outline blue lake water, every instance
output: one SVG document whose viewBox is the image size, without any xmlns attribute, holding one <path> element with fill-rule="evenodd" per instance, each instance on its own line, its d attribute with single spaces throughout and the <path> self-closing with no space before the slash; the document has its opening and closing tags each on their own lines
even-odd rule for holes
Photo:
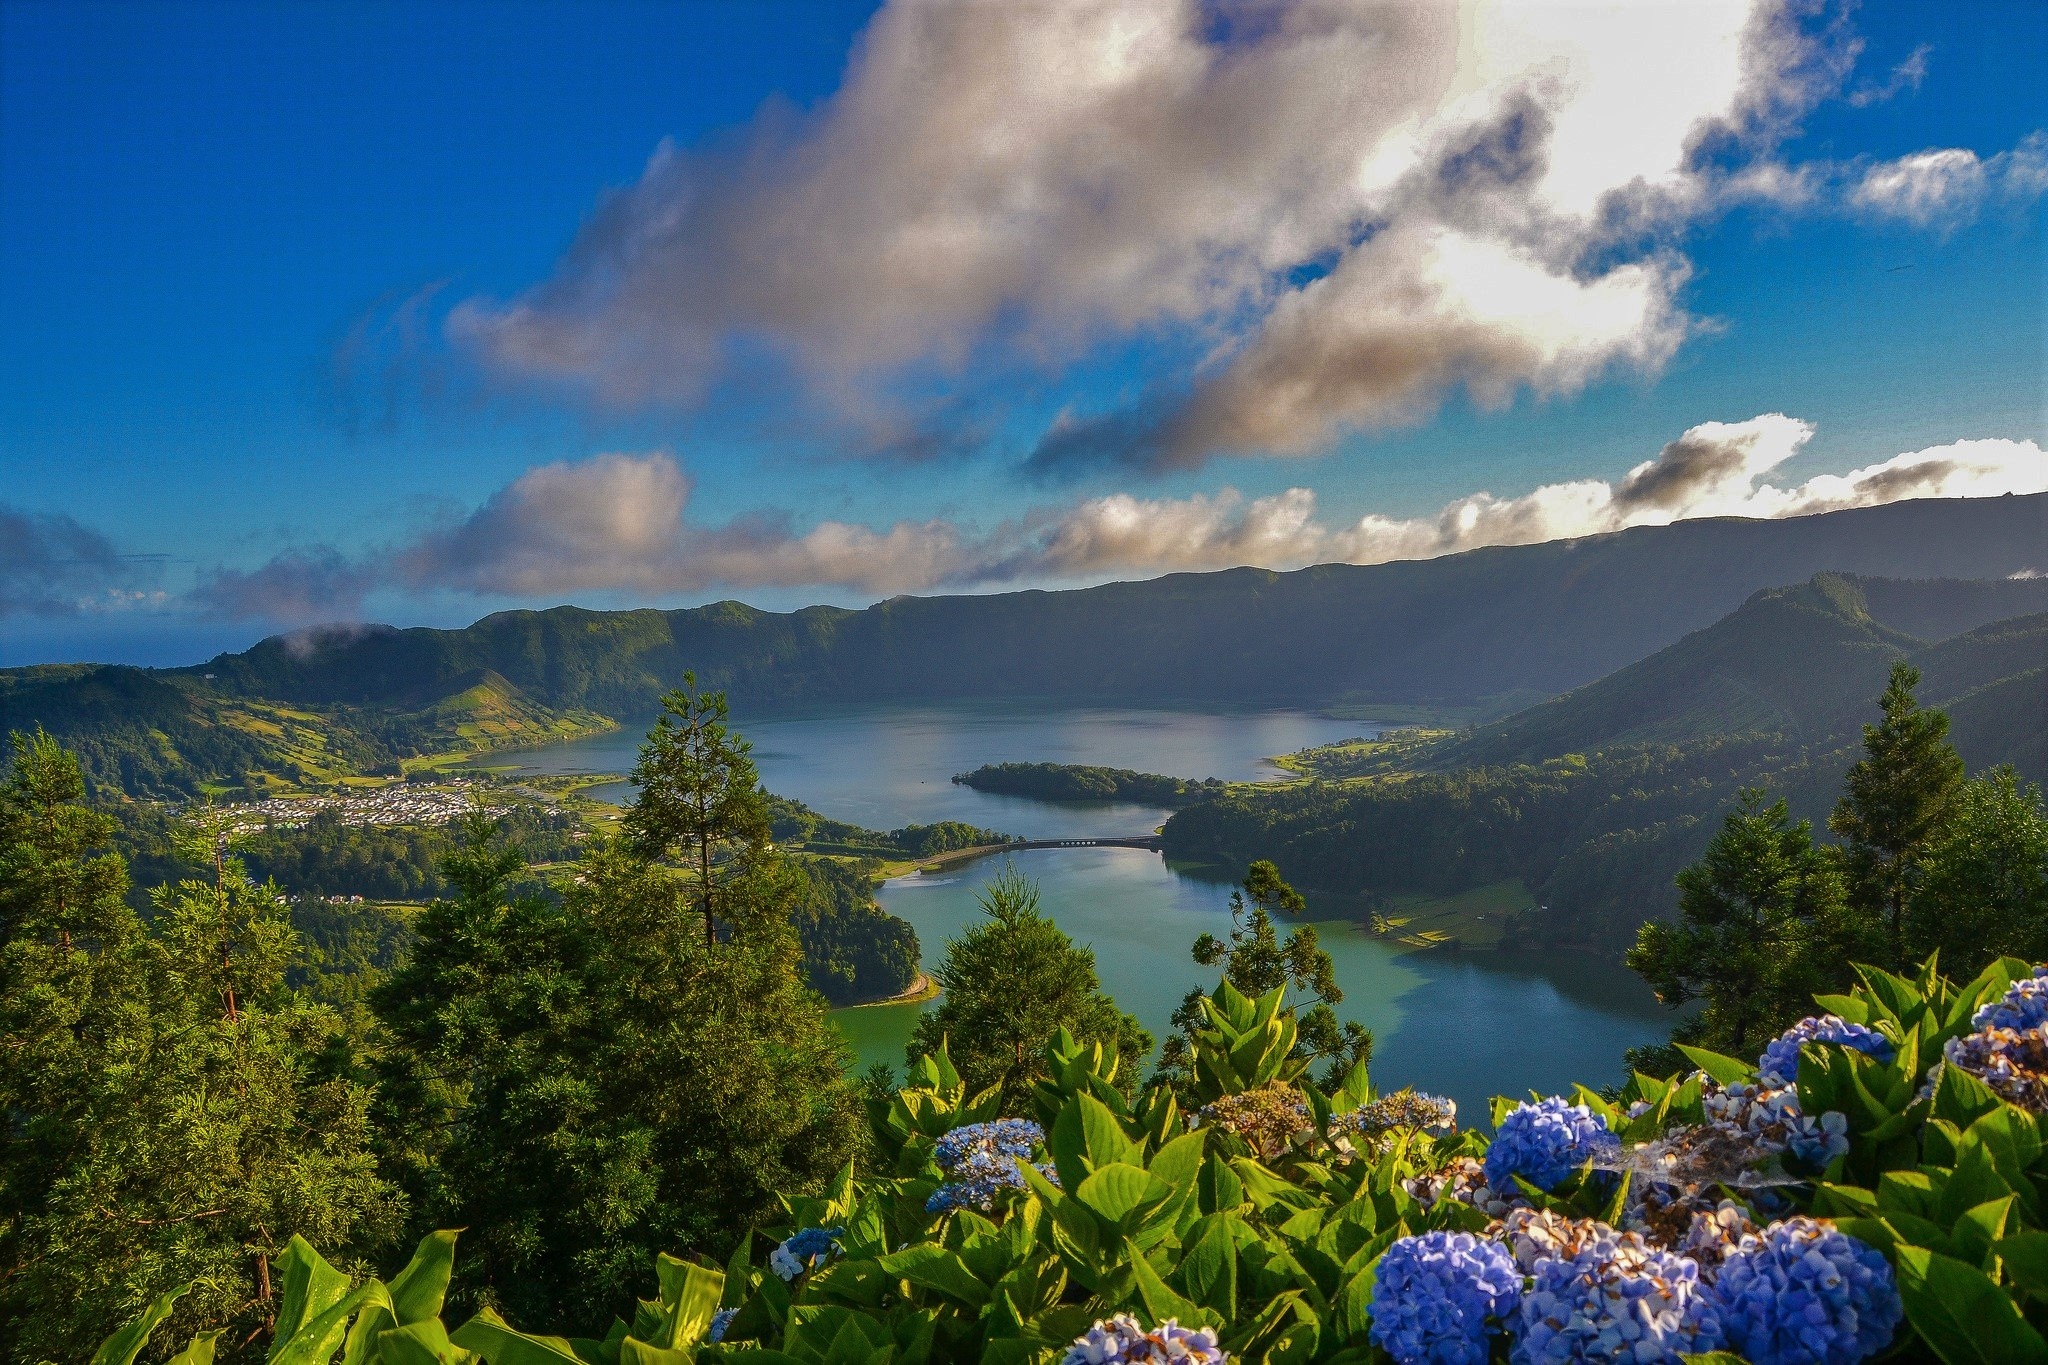
<svg viewBox="0 0 2048 1365">
<path fill-rule="evenodd" d="M 880 830 L 950 818 L 1033 838 L 1133 835 L 1151 832 L 1170 812 L 1134 804 L 1064 806 L 982 793 L 950 782 L 952 775 L 992 761 L 1085 762 L 1195 778 L 1258 779 L 1279 775 L 1267 757 L 1377 729 L 1371 724 L 1294 711 L 1236 713 L 1130 709 L 1027 710 L 1012 706 L 841 707 L 797 716 L 739 717 L 769 790 L 804 801 L 828 816 Z M 1624 1049 L 1664 1037 L 1672 1021 L 1639 980 L 1618 965 L 1577 954 L 1410 951 L 1366 933 L 1346 897 L 1310 895 L 1310 912 L 1347 996 L 1338 1011 L 1375 1031 L 1375 1081 L 1384 1089 L 1410 1084 L 1454 1098 L 1468 1121 L 1483 1123 L 1490 1095 L 1619 1081 Z M 1043 907 L 1079 942 L 1093 947 L 1104 988 L 1159 1037 L 1187 989 L 1214 985 L 1212 972 L 1193 963 L 1188 949 L 1198 933 L 1227 929 L 1230 885 L 1201 870 L 1176 868 L 1143 849 L 1028 850 L 1009 859 L 1040 886 Z M 927 966 L 940 960 L 947 940 L 975 921 L 977 893 L 1002 864 L 992 859 L 884 883 L 878 899 L 917 928 Z M 835 1013 L 861 1061 L 902 1065 L 905 1042 L 922 1005 L 881 1005 Z M 518 755 L 528 772 L 620 772 L 632 766 L 641 728 Z"/>
</svg>

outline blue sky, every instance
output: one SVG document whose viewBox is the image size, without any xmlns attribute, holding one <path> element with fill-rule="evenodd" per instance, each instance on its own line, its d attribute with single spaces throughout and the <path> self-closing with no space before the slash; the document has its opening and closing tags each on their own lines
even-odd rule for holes
<svg viewBox="0 0 2048 1365">
<path fill-rule="evenodd" d="M 1676 5 L 1631 28 L 1593 8 L 1534 5 L 1396 24 L 1380 9 L 1311 33 L 1288 4 L 1257 21 L 1191 4 L 875 8 L 793 0 L 767 5 L 0 5 L 0 664 L 82 656 L 173 663 L 316 619 L 455 624 L 503 605 L 863 602 L 896 591 L 987 590 L 1253 563 L 1404 557 L 1701 514 L 1791 515 L 1880 497 L 1854 474 L 1911 454 L 1909 492 L 1947 497 L 2042 485 L 2048 6 L 1920 3 L 1785 15 L 1770 4 Z M 1677 498 L 1626 476 L 1653 459 Z"/>
</svg>

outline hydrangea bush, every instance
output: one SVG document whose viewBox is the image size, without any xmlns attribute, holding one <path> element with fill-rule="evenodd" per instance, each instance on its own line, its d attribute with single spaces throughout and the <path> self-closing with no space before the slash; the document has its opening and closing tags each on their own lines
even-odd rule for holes
<svg viewBox="0 0 2048 1365">
<path fill-rule="evenodd" d="M 1634 1076 L 1620 1091 L 1497 1101 L 1491 1139 L 1425 1095 L 1376 1096 L 1362 1067 L 1327 1094 L 1308 1080 L 1280 993 L 1249 1000 L 1225 983 L 1208 999 L 1193 1071 L 1206 1117 L 1183 1113 L 1164 1088 L 1128 1099 L 1103 1048 L 1056 1035 L 1027 1115 L 1001 1115 L 997 1091 L 969 1096 L 943 1051 L 922 1061 L 905 1088 L 872 1104 L 873 1158 L 818 1195 L 787 1196 L 779 1225 L 759 1230 L 725 1263 L 659 1256 L 650 1300 L 585 1340 L 526 1335 L 486 1312 L 450 1330 L 439 1321 L 456 1235 L 437 1233 L 393 1281 L 352 1284 L 299 1241 L 285 1255 L 274 1361 L 520 1365 L 919 1365 L 1242 1360 L 1252 1365 L 1613 1361 L 1845 1365 L 1864 1360 L 2048 1363 L 2048 973 L 2008 960 L 1961 986 L 1924 967 L 1912 980 L 1865 969 L 1857 991 L 1829 997 L 1754 1060 L 1685 1049 L 1693 1069 L 1671 1077 Z M 175 1295 L 112 1338 L 100 1359 L 130 1365 Z M 198 1342 L 181 1360 L 211 1360 Z"/>
</svg>

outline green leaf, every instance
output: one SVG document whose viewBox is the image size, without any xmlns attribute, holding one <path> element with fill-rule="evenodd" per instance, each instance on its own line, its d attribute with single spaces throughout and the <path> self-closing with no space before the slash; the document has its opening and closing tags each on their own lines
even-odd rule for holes
<svg viewBox="0 0 2048 1365">
<path fill-rule="evenodd" d="M 2048 1231 L 2026 1230 L 2001 1238 L 1995 1248 L 2003 1263 L 2006 1272 L 2016 1285 L 2037 1298 L 2048 1299 Z"/>
<path fill-rule="evenodd" d="M 448 1365 L 465 1357 L 453 1343 L 438 1318 L 424 1320 L 382 1331 L 376 1338 L 375 1347 L 380 1365 Z"/>
<path fill-rule="evenodd" d="M 224 1332 L 217 1330 L 196 1335 L 185 1348 L 170 1358 L 166 1365 L 213 1365 L 217 1340 Z"/>
<path fill-rule="evenodd" d="M 1699 1353 L 1681 1353 L 1680 1358 L 1684 1365 L 1749 1365 L 1743 1357 L 1734 1353 L 1718 1351 Z"/>
<path fill-rule="evenodd" d="M 878 1259 L 878 1263 L 887 1274 L 943 1295 L 973 1308 L 978 1308 L 988 1300 L 989 1289 L 971 1270 L 959 1255 L 943 1247 L 924 1242 Z"/>
<path fill-rule="evenodd" d="M 160 1295 L 141 1316 L 118 1330 L 103 1341 L 92 1359 L 91 1365 L 131 1365 L 148 1340 L 155 1327 L 171 1315 L 177 1300 L 192 1288 L 190 1283 Z"/>
<path fill-rule="evenodd" d="M 482 1357 L 491 1365 L 581 1365 L 568 1341 L 559 1337 L 531 1335 L 513 1329 L 493 1311 L 485 1308 L 450 1335 L 453 1343 Z"/>
<path fill-rule="evenodd" d="M 442 1230 L 430 1234 L 420 1242 L 412 1259 L 389 1284 L 393 1315 L 400 1326 L 440 1316 L 450 1278 L 457 1233 L 451 1230 Z"/>
<path fill-rule="evenodd" d="M 1142 1251 L 1126 1242 L 1122 1251 L 1132 1271 L 1137 1294 L 1147 1314 L 1156 1323 L 1174 1317 L 1184 1324 L 1220 1320 L 1211 1317 L 1200 1305 L 1184 1298 L 1167 1285 Z"/>
<path fill-rule="evenodd" d="M 336 1350 L 342 1346 L 350 1317 L 360 1310 L 372 1305 L 389 1313 L 391 1306 L 388 1290 L 382 1282 L 372 1280 L 329 1306 L 305 1324 L 288 1340 L 282 1340 L 273 1346 L 270 1358 L 274 1365 L 326 1365 Z"/>
<path fill-rule="evenodd" d="M 1947 1365 L 2037 1365 L 2048 1360 L 2048 1344 L 2023 1318 L 2015 1302 L 1981 1271 L 1960 1261 L 1914 1246 L 1897 1248 L 1898 1280 L 1908 1320 Z"/>
<path fill-rule="evenodd" d="M 1186 1244 L 1176 1273 L 1184 1290 L 1213 1314 L 1216 1321 L 1226 1321 L 1235 1313 L 1237 1292 L 1237 1240 L 1232 1231 L 1232 1224 L 1243 1225 L 1231 1214 L 1212 1214 L 1196 1223 Z"/>
<path fill-rule="evenodd" d="M 1950 1227 L 1967 1212 L 1981 1204 L 2006 1198 L 2013 1193 L 2011 1186 L 1999 1175 L 1989 1152 L 1983 1143 L 1969 1141 L 1967 1137 L 1959 1149 L 1957 1164 L 1942 1189 L 1933 1218 L 1940 1226 Z"/>
<path fill-rule="evenodd" d="M 1976 1077 L 1955 1066 L 1943 1066 L 1934 1094 L 1933 1116 L 1965 1130 L 1986 1114 L 1995 1112 L 2004 1104 L 1998 1094 Z"/>
<path fill-rule="evenodd" d="M 663 1338 L 649 1344 L 659 1347 L 673 1347 L 694 1344 L 704 1335 L 719 1304 L 724 1285 L 724 1273 L 661 1253 L 656 1256 L 656 1267 L 661 1301 L 668 1320 Z"/>
<path fill-rule="evenodd" d="M 366 1365 L 382 1359 L 378 1342 L 381 1334 L 398 1326 L 390 1311 L 382 1305 L 371 1304 L 364 1307 L 359 1311 L 347 1334 L 343 1355 L 343 1365 Z"/>
<path fill-rule="evenodd" d="M 1101 1166 L 1073 1191 L 1073 1198 L 1105 1219 L 1123 1226 L 1126 1219 L 1149 1203 L 1170 1192 L 1164 1183 L 1139 1167 L 1116 1163 Z"/>
<path fill-rule="evenodd" d="M 695 1352 L 687 1348 L 660 1347 L 629 1336 L 620 1342 L 619 1365 L 694 1365 Z"/>
<path fill-rule="evenodd" d="M 1995 1274 L 1994 1266 L 1986 1263 L 1995 1255 L 1995 1245 L 2006 1231 L 2009 1219 L 2017 1203 L 2015 1195 L 1972 1207 L 1953 1224 L 1951 1240 L 1959 1258 L 1970 1261 Z"/>
<path fill-rule="evenodd" d="M 1851 995 L 1829 994 L 1817 994 L 1813 998 L 1824 1012 L 1836 1015 L 1848 1022 L 1865 1026 L 1869 1025 L 1872 1013 L 1869 1004 L 1861 998 Z"/>
<path fill-rule="evenodd" d="M 1756 1074 L 1754 1065 L 1712 1051 L 1678 1043 L 1678 1050 L 1710 1077 L 1724 1086 L 1751 1082 Z"/>
<path fill-rule="evenodd" d="M 1179 1193 L 1190 1193 L 1198 1179 L 1204 1157 L 1205 1136 L 1199 1130 L 1178 1136 L 1157 1150 L 1146 1165 L 1147 1170 Z"/>
<path fill-rule="evenodd" d="M 281 1300 L 276 1319 L 273 1341 L 267 1359 L 276 1361 L 292 1339 L 320 1314 L 348 1293 L 350 1282 L 348 1277 L 328 1264 L 301 1236 L 294 1234 L 276 1263 L 282 1282 Z"/>
</svg>

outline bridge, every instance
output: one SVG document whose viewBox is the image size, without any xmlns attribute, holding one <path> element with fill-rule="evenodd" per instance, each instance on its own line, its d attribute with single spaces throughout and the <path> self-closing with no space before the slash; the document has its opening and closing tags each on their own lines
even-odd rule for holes
<svg viewBox="0 0 2048 1365">
<path fill-rule="evenodd" d="M 1011 852 L 1044 849 L 1102 847 L 1134 848 L 1160 852 L 1163 842 L 1157 833 L 1125 837 L 1087 838 L 1044 840 L 1027 840 L 1003 844 L 985 845 L 951 851 L 922 860 L 918 864 L 921 869 L 931 869 L 958 862 Z"/>
</svg>

